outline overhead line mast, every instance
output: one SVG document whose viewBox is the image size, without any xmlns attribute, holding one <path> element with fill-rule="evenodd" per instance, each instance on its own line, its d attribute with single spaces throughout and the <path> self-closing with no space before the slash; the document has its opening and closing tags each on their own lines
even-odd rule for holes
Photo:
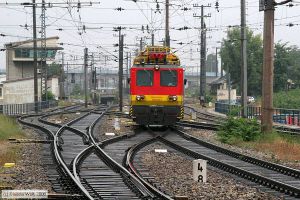
<svg viewBox="0 0 300 200">
<path fill-rule="evenodd" d="M 261 0 L 259 7 L 260 11 L 264 11 L 264 24 L 263 47 L 263 69 L 262 92 L 262 120 L 261 118 L 262 124 L 262 128 L 261 128 L 264 133 L 271 133 L 273 128 L 273 93 L 274 61 L 274 13 L 276 5 L 282 5 L 290 2 L 293 0 L 287 0 L 277 3 L 273 0 Z"/>
<path fill-rule="evenodd" d="M 166 5 L 166 17 L 165 32 L 165 46 L 170 47 L 170 42 L 169 27 L 169 0 L 166 0 L 165 7 Z"/>
<path fill-rule="evenodd" d="M 210 3 L 209 5 L 205 6 L 203 5 L 199 6 L 197 5 L 193 5 L 193 7 L 201 7 L 201 16 L 197 16 L 196 14 L 192 15 L 195 17 L 201 18 L 201 34 L 200 53 L 200 102 L 201 106 L 204 106 L 205 102 L 206 90 L 206 26 L 204 20 L 205 17 L 209 17 L 212 15 L 204 15 L 204 8 L 207 7 L 211 7 Z"/>
<path fill-rule="evenodd" d="M 241 0 L 241 89 L 242 93 L 241 97 L 242 101 L 241 105 L 242 107 L 242 117 L 247 118 L 248 114 L 247 113 L 247 84 L 247 40 L 246 21 L 246 5 L 245 0 Z"/>
<path fill-rule="evenodd" d="M 34 103 L 35 111 L 37 114 L 38 110 L 38 89 L 37 72 L 37 43 L 36 38 L 37 40 L 36 31 L 36 7 L 35 0 L 32 0 L 33 16 L 33 60 L 34 60 L 33 64 L 33 68 L 34 72 L 33 71 L 34 77 Z"/>
<path fill-rule="evenodd" d="M 45 21 L 46 13 L 45 0 L 42 0 L 42 4 L 41 11 L 42 9 L 41 16 L 41 48 L 40 53 L 41 67 L 40 65 L 41 73 L 41 100 L 44 101 L 48 101 L 47 86 L 47 75 L 48 73 L 46 60 L 47 60 L 46 40 L 46 26 Z"/>
</svg>

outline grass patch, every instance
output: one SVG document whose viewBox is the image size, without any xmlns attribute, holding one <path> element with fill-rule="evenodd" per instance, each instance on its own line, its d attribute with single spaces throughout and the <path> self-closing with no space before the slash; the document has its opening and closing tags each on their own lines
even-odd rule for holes
<svg viewBox="0 0 300 200">
<path fill-rule="evenodd" d="M 14 145 L 16 144 L 11 144 L 7 142 L 1 142 L 0 145 L 1 145 L 0 162 L 0 166 L 2 166 L 6 163 L 16 163 L 19 157 L 19 153 L 21 149 L 20 146 Z"/>
<path fill-rule="evenodd" d="M 14 118 L 12 118 L 2 115 L 0 115 L 0 165 L 2 166 L 4 163 L 9 162 L 16 162 L 18 158 L 18 152 L 20 151 L 20 147 L 14 144 L 10 144 L 7 140 L 9 138 L 24 138 L 26 137 L 21 128 L 18 124 Z"/>
<path fill-rule="evenodd" d="M 3 140 L 7 140 L 8 138 L 13 137 L 24 138 L 25 136 L 20 127 L 17 123 L 15 119 L 2 115 L 0 115 L 0 141 Z"/>
<path fill-rule="evenodd" d="M 231 116 L 222 124 L 217 133 L 217 137 L 221 142 L 241 147 L 248 149 L 251 149 L 269 154 L 271 154 L 275 162 L 278 160 L 289 161 L 300 161 L 300 137 L 296 135 L 291 135 L 274 131 L 271 133 L 265 134 L 261 133 L 260 128 L 260 124 L 256 120 L 252 120 L 241 118 L 235 118 Z"/>
<path fill-rule="evenodd" d="M 64 107 L 73 105 L 71 104 L 73 103 L 69 101 L 59 100 L 58 105 L 60 107 Z"/>
<path fill-rule="evenodd" d="M 278 159 L 286 161 L 300 161 L 300 137 L 298 136 L 288 135 L 283 133 L 279 133 L 274 131 L 274 132 L 267 134 L 263 134 L 257 142 L 253 143 L 253 148 L 259 151 L 267 153 L 271 153 L 273 155 Z"/>
</svg>

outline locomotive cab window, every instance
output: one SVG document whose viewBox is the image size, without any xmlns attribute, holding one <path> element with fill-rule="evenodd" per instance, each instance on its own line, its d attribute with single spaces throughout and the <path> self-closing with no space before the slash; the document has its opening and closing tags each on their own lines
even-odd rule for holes
<svg viewBox="0 0 300 200">
<path fill-rule="evenodd" d="M 152 86 L 153 84 L 153 71 L 151 70 L 139 70 L 137 71 L 137 75 L 136 82 L 137 86 Z"/>
<path fill-rule="evenodd" d="M 178 81 L 177 75 L 177 71 L 173 70 L 162 70 L 160 73 L 160 85 L 163 86 L 169 86 L 173 87 L 177 86 L 177 79 Z"/>
</svg>

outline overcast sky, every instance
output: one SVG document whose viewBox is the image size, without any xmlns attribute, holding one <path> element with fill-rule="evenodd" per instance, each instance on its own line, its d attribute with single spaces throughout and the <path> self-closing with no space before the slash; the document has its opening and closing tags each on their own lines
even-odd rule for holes
<svg viewBox="0 0 300 200">
<path fill-rule="evenodd" d="M 82 63 L 82 56 L 84 47 L 88 47 L 90 52 L 94 52 L 97 61 L 97 65 L 106 68 L 115 68 L 118 64 L 112 59 L 116 59 L 112 55 L 118 56 L 117 48 L 112 45 L 118 43 L 117 32 L 113 32 L 113 27 L 121 26 L 125 28 L 122 32 L 125 34 L 125 43 L 126 47 L 125 52 L 129 52 L 133 53 L 137 46 L 140 37 L 148 38 L 145 43 L 150 44 L 151 40 L 150 38 L 152 30 L 155 35 L 155 43 L 159 44 L 164 38 L 165 5 L 162 0 L 157 0 L 158 4 L 153 0 L 137 0 L 136 3 L 131 0 L 103 0 L 99 1 L 93 0 L 91 1 L 101 3 L 88 6 L 81 0 L 83 6 L 79 9 L 66 4 L 61 4 L 57 7 L 47 8 L 46 31 L 47 37 L 54 36 L 60 36 L 59 42 L 64 43 L 63 47 L 66 55 L 65 62 L 74 63 Z M 219 42 L 225 35 L 228 26 L 240 25 L 240 0 L 219 0 L 219 13 L 215 8 L 215 4 L 216 0 L 206 0 L 202 1 L 190 0 L 170 0 L 171 5 L 170 10 L 170 27 L 171 45 L 177 53 L 183 64 L 190 70 L 195 66 L 199 65 L 199 33 L 200 19 L 193 17 L 193 14 L 200 15 L 200 8 L 193 7 L 193 4 L 204 5 L 211 4 L 211 8 L 205 8 L 205 14 L 211 14 L 211 18 L 206 18 L 206 23 L 209 28 L 207 35 L 207 45 L 208 53 L 215 51 L 215 47 L 221 46 Z M 0 0 L 0 34 L 5 34 L 7 37 L 0 37 L 0 48 L 3 48 L 4 44 L 10 42 L 19 41 L 32 38 L 32 8 L 18 5 L 4 5 L 5 2 L 12 3 L 28 2 L 28 0 L 21 1 L 19 0 Z M 276 7 L 275 22 L 275 40 L 278 41 L 288 42 L 292 45 L 300 46 L 299 28 L 300 14 L 300 10 L 299 3 L 294 3 L 294 7 L 282 6 Z M 263 13 L 258 10 L 258 0 L 246 0 L 247 4 L 247 25 L 257 34 L 262 34 L 263 26 Z M 5 52 L 0 51 L 0 68 L 5 68 Z M 37 10 L 37 23 L 40 27 L 40 7 Z M 67 0 L 46 0 L 46 2 L 67 2 Z M 175 30 L 186 26 L 192 29 L 181 31 Z M 142 25 L 149 28 L 149 33 L 145 30 L 141 30 Z M 73 2 L 77 4 L 78 0 L 68 0 L 68 2 Z M 288 27 L 289 22 L 296 25 L 292 27 Z M 86 28 L 85 32 L 82 29 L 84 24 Z M 122 11 L 115 10 L 121 7 Z M 76 68 L 81 68 L 81 66 L 74 66 Z M 42 0 L 35 0 L 39 3 Z M 187 11 L 183 10 L 187 7 Z M 181 45 L 177 43 L 184 43 Z"/>
</svg>

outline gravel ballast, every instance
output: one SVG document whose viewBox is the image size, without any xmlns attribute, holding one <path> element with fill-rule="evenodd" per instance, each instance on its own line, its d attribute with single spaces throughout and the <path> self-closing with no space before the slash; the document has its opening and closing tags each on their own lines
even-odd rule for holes
<svg viewBox="0 0 300 200">
<path fill-rule="evenodd" d="M 125 118 L 117 117 L 110 115 L 111 116 L 104 115 L 96 130 L 95 131 L 95 137 L 100 141 L 107 140 L 105 139 L 110 139 L 114 137 L 119 136 L 126 134 L 131 133 L 134 131 L 134 124 L 131 119 Z M 106 133 L 114 133 L 114 135 L 106 135 Z"/>
<path fill-rule="evenodd" d="M 289 162 L 278 159 L 277 156 L 271 153 L 267 153 L 248 148 L 245 147 L 245 148 L 227 144 L 223 143 L 222 143 L 216 139 L 218 134 L 214 131 L 209 130 L 193 129 L 183 129 L 183 131 L 198 138 L 212 143 L 227 149 L 243 154 L 260 159 L 276 163 L 279 163 L 296 169 L 300 169 L 300 162 L 298 161 L 289 161 Z"/>
<path fill-rule="evenodd" d="M 243 183 L 240 183 L 227 175 L 219 173 L 211 167 L 208 167 L 207 178 L 207 183 L 198 183 L 193 181 L 192 174 L 192 161 L 173 152 L 163 153 L 154 153 L 154 148 L 150 148 L 142 154 L 142 162 L 149 171 L 149 175 L 155 177 L 155 180 L 160 183 L 163 188 L 172 196 L 187 196 L 190 200 L 199 199 L 267 199 L 274 200 L 279 198 L 267 193 L 262 192 L 255 188 L 249 186 Z"/>
<path fill-rule="evenodd" d="M 42 144 L 38 143 L 14 143 L 9 145 L 16 146 L 18 150 L 17 155 L 18 159 L 15 164 L 15 167 L 9 168 L 2 168 L 2 174 L 8 174 L 2 182 L 5 182 L 6 185 L 11 186 L 12 189 L 38 189 L 47 190 L 49 194 L 53 192 L 51 184 L 47 179 L 46 170 L 43 165 L 42 160 Z M 26 128 L 24 131 L 27 139 L 38 140 L 42 140 L 41 136 L 34 131 Z"/>
</svg>

